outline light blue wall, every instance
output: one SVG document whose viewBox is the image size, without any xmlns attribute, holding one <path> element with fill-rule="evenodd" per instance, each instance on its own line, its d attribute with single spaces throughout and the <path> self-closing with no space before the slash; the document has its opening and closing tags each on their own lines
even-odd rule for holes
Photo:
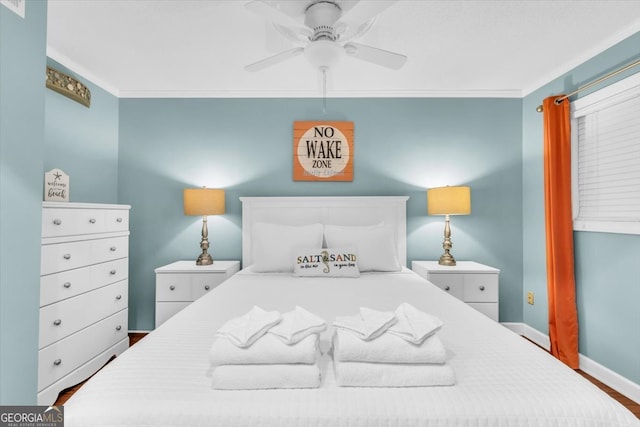
<svg viewBox="0 0 640 427">
<path fill-rule="evenodd" d="M 118 161 L 118 115 L 119 99 L 93 83 L 53 60 L 47 59 L 47 65 L 57 70 L 64 72 L 80 81 L 88 87 L 92 96 L 90 109 L 52 90 L 46 90 L 45 143 L 45 171 L 55 168 L 62 169 L 70 178 L 70 188 L 69 197 L 72 202 L 117 203 Z"/>
<path fill-rule="evenodd" d="M 607 233 L 575 232 L 575 259 L 578 314 L 580 327 L 580 353 L 635 382 L 640 383 L 640 313 L 637 306 L 640 296 L 640 236 Z M 542 99 L 553 94 L 566 93 L 592 80 L 639 58 L 640 32 L 632 36 L 529 95 L 523 99 L 523 191 L 524 291 L 535 291 L 536 305 L 524 305 L 524 322 L 543 333 L 547 334 L 546 276 L 543 185 L 542 116 L 534 110 Z M 637 68 L 606 83 L 607 84 L 636 72 Z M 589 92 L 582 92 L 577 97 L 585 96 Z"/>
<path fill-rule="evenodd" d="M 120 104 L 119 203 L 131 204 L 130 323 L 132 329 L 152 329 L 154 325 L 154 268 L 179 259 L 195 259 L 199 252 L 201 218 L 184 216 L 182 210 L 182 188 L 197 186 L 226 188 L 227 213 L 223 216 L 208 219 L 213 257 L 220 259 L 241 259 L 241 207 L 238 196 L 285 195 L 408 195 L 408 259 L 437 259 L 442 252 L 443 221 L 441 217 L 426 217 L 426 187 L 466 184 L 472 187 L 472 215 L 452 218 L 453 253 L 459 260 L 472 259 L 501 269 L 501 321 L 519 321 L 522 317 L 522 240 L 521 99 L 328 99 L 328 114 L 322 115 L 322 99 L 121 99 Z M 292 180 L 292 126 L 294 120 L 349 120 L 355 123 L 355 176 L 353 182 L 323 183 L 296 182 Z"/>
<path fill-rule="evenodd" d="M 41 207 L 43 182 L 44 112 L 45 87 L 44 82 L 46 34 L 46 2 L 26 2 L 25 20 L 0 4 L 0 405 L 35 404 L 37 387 L 37 365 Z"/>
</svg>

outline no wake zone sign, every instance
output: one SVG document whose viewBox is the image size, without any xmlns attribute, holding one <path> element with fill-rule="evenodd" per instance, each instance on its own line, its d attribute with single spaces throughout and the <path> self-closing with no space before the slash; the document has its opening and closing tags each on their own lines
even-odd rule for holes
<svg viewBox="0 0 640 427">
<path fill-rule="evenodd" d="M 339 121 L 295 121 L 293 127 L 293 181 L 353 181 L 353 140 L 354 126 L 353 122 Z"/>
</svg>

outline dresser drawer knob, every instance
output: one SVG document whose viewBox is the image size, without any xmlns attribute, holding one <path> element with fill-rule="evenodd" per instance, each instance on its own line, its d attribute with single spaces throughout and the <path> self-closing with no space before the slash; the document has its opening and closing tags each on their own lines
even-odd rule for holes
<svg viewBox="0 0 640 427">
<path fill-rule="evenodd" d="M 121 325 L 117 325 L 116 327 L 116 331 L 120 331 L 122 328 L 122 326 Z"/>
<path fill-rule="evenodd" d="M 60 324 L 62 323 L 61 319 L 58 319 L 54 320 L 53 324 L 56 326 L 62 325 Z"/>
<path fill-rule="evenodd" d="M 89 223 L 94 224 L 96 223 L 96 219 L 92 218 L 90 220 L 89 218 Z"/>
<path fill-rule="evenodd" d="M 482 291 L 486 290 L 485 289 L 485 287 L 486 286 L 483 285 L 479 286 L 479 290 Z"/>
<path fill-rule="evenodd" d="M 119 217 L 116 219 L 116 222 L 121 223 L 123 222 L 123 218 Z"/>
<path fill-rule="evenodd" d="M 170 285 L 169 289 L 172 291 L 175 290 L 175 285 Z"/>
<path fill-rule="evenodd" d="M 62 361 L 61 359 L 57 359 L 52 363 L 56 366 L 57 366 L 61 365 Z"/>
<path fill-rule="evenodd" d="M 111 275 L 115 275 L 116 273 L 116 269 L 112 269 L 109 274 Z"/>
<path fill-rule="evenodd" d="M 450 289 L 450 286 L 446 285 L 448 286 L 445 286 L 444 290 L 447 291 L 451 290 Z"/>
<path fill-rule="evenodd" d="M 115 252 L 117 250 L 116 246 L 111 246 L 110 249 L 111 252 Z"/>
<path fill-rule="evenodd" d="M 63 257 L 66 261 L 67 260 L 71 259 L 71 254 L 64 254 Z"/>
<path fill-rule="evenodd" d="M 68 289 L 69 288 L 71 287 L 71 282 L 65 282 L 63 285 L 63 287 Z"/>
<path fill-rule="evenodd" d="M 116 300 L 120 300 L 122 299 L 122 295 L 120 294 L 119 293 L 116 297 Z"/>
<path fill-rule="evenodd" d="M 62 224 L 62 220 L 58 219 L 54 219 L 53 222 L 54 225 L 60 225 Z"/>
<path fill-rule="evenodd" d="M 210 290 L 210 286 L 209 285 L 205 285 L 204 288 L 206 291 Z"/>
</svg>

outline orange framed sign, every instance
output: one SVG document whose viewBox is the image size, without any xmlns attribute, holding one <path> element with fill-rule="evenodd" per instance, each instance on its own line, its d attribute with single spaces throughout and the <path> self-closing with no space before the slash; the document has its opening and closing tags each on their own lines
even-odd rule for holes
<svg viewBox="0 0 640 427">
<path fill-rule="evenodd" d="M 353 142 L 354 126 L 353 122 L 339 121 L 295 121 L 293 127 L 293 181 L 353 181 Z"/>
</svg>

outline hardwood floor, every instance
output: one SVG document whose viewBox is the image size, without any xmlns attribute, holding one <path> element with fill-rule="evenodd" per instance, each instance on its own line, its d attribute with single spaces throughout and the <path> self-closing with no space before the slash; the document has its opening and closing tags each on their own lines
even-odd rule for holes
<svg viewBox="0 0 640 427">
<path fill-rule="evenodd" d="M 578 373 L 593 383 L 632 412 L 637 417 L 640 419 L 640 403 L 637 403 L 613 389 L 580 370 L 577 370 Z M 63 405 L 84 383 L 83 382 L 75 386 L 62 391 L 55 403 L 55 406 Z M 130 346 L 132 346 L 145 336 L 145 333 L 129 333 L 130 341 Z"/>
</svg>

